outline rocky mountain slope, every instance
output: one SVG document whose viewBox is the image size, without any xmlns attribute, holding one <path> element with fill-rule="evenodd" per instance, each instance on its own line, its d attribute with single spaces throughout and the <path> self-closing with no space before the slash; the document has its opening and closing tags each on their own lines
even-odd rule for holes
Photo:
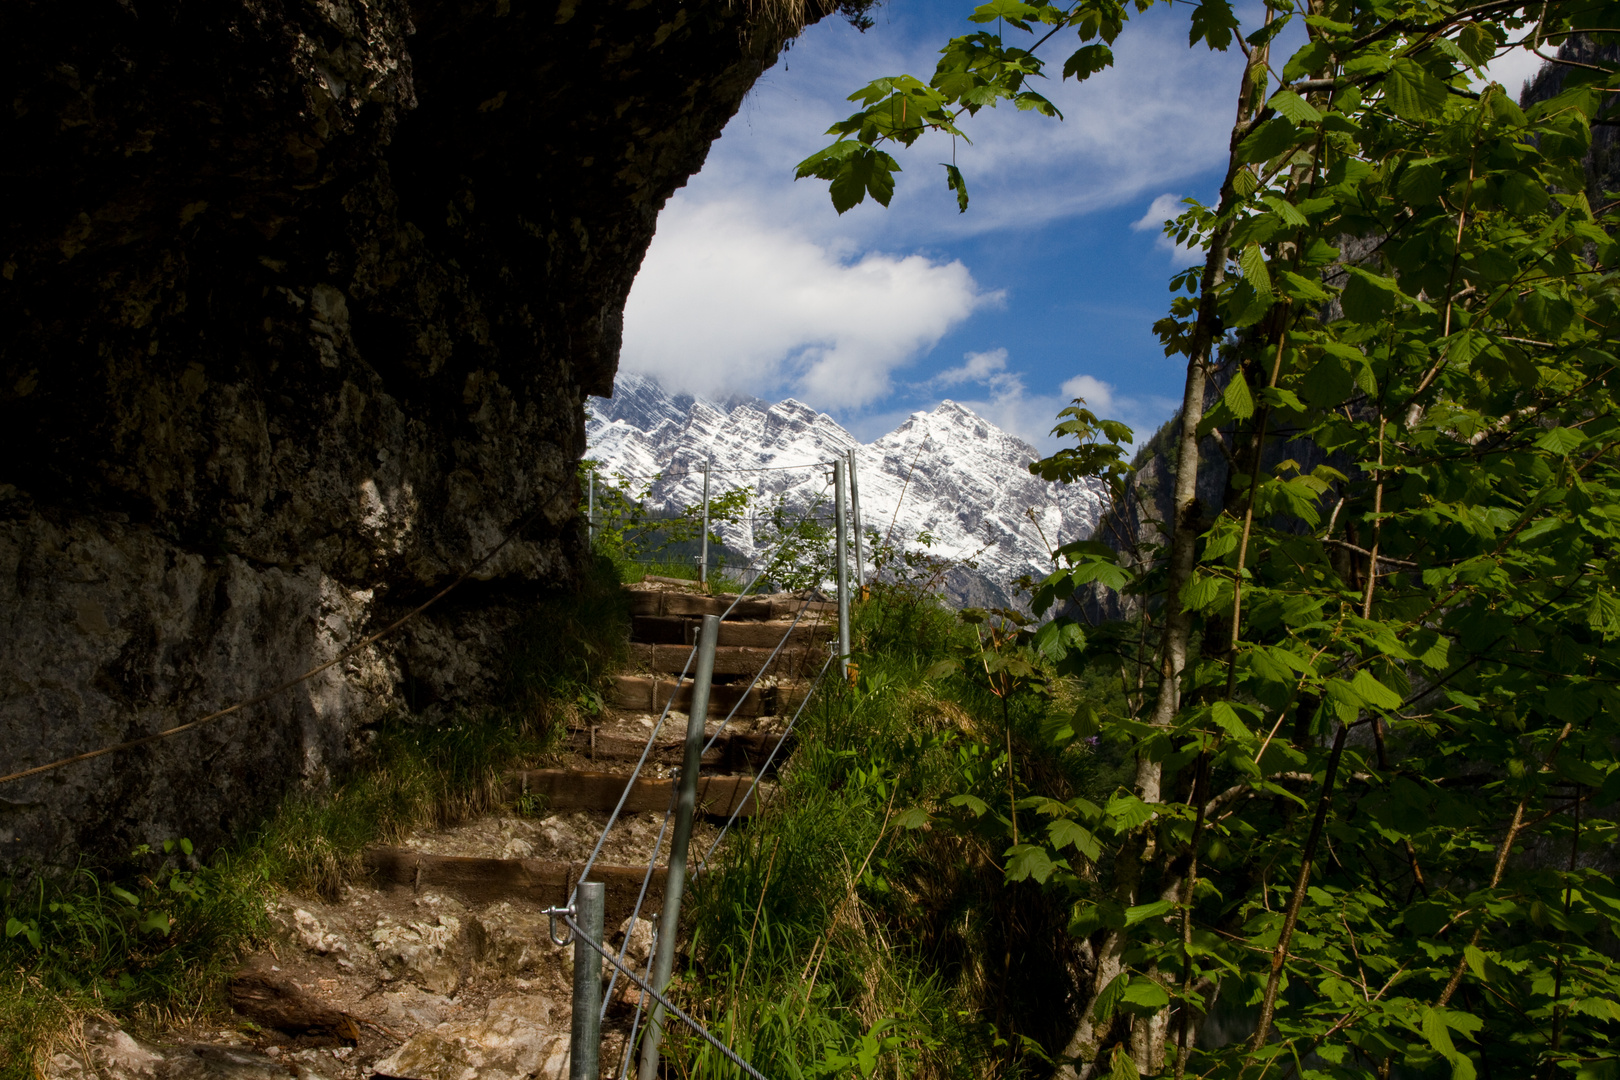
<svg viewBox="0 0 1620 1080">
<path fill-rule="evenodd" d="M 1040 455 L 1034 448 L 959 404 L 947 400 L 930 412 L 916 412 L 889 434 L 864 445 L 830 417 L 790 398 L 772 405 L 751 396 L 712 401 L 667 392 L 654 379 L 620 373 L 611 398 L 591 400 L 587 428 L 588 456 L 602 462 L 604 473 L 653 478 L 645 501 L 652 510 L 672 511 L 701 501 L 701 466 L 706 456 L 712 460 L 711 493 L 744 486 L 755 494 L 747 521 L 718 528 L 728 548 L 754 563 L 769 555 L 762 547 L 766 514 L 779 497 L 799 512 L 823 497 L 822 515 L 831 515 L 829 471 L 821 464 L 854 448 L 865 529 L 885 537 L 893 526 L 893 541 L 915 547 L 926 534 L 931 553 L 977 565 L 950 570 L 944 583 L 947 595 L 958 604 L 1001 605 L 1018 602 L 1011 583 L 1022 574 L 1040 575 L 1050 570 L 1049 550 L 1061 543 L 1090 535 L 1105 502 L 1101 486 L 1048 484 L 1027 473 L 1026 465 Z"/>
</svg>

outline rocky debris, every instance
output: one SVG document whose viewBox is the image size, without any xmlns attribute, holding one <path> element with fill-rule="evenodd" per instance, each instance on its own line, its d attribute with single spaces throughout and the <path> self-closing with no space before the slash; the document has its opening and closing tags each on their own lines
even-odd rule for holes
<svg viewBox="0 0 1620 1080">
<path fill-rule="evenodd" d="M 420 921 L 399 924 L 384 915 L 370 937 L 385 979 L 407 977 L 425 989 L 446 995 L 454 993 L 461 980 L 461 969 L 464 950 L 462 946 L 462 921 L 454 916 L 440 913 L 432 922 Z"/>
<path fill-rule="evenodd" d="M 476 1020 L 443 1023 L 415 1035 L 388 1056 L 373 1065 L 376 1074 L 388 1077 L 407 1077 L 422 1080 L 559 1080 L 567 1074 L 568 1046 L 568 1020 L 566 1007 L 558 1018 L 552 1001 L 530 993 L 499 996 Z"/>
<path fill-rule="evenodd" d="M 170 1044 L 147 1041 L 103 1020 L 86 1020 L 76 1044 L 53 1055 L 46 1072 L 46 1080 L 290 1080 L 350 1080 L 360 1074 L 345 1062 L 350 1050 L 284 1052 L 274 1047 L 262 1051 L 237 1033 L 216 1033 L 214 1042 Z"/>
</svg>

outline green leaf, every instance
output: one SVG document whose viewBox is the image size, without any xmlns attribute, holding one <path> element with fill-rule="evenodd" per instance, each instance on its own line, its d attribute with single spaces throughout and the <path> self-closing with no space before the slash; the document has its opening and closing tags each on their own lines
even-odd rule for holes
<svg viewBox="0 0 1620 1080">
<path fill-rule="evenodd" d="M 1054 847 L 1059 849 L 1072 846 L 1089 860 L 1094 862 L 1100 857 L 1100 844 L 1092 833 L 1071 819 L 1054 820 L 1048 827 L 1048 837 Z"/>
<path fill-rule="evenodd" d="M 1108 1076 L 1108 1080 L 1140 1080 L 1140 1071 L 1128 1052 L 1121 1046 L 1116 1046 L 1113 1052 Z"/>
<path fill-rule="evenodd" d="M 1151 1014 L 1169 1006 L 1169 996 L 1164 986 L 1154 979 L 1145 977 L 1135 977 L 1130 980 L 1121 995 L 1120 1004 L 1133 1007 L 1129 1011 L 1145 1014 Z"/>
<path fill-rule="evenodd" d="M 1350 684 L 1357 695 L 1370 707 L 1388 710 L 1398 709 L 1402 702 L 1401 697 L 1386 687 L 1364 669 L 1356 671 Z"/>
<path fill-rule="evenodd" d="M 1233 416 L 1240 420 L 1249 418 L 1254 412 L 1254 402 L 1247 383 L 1242 373 L 1239 371 L 1234 373 L 1232 378 L 1223 392 L 1222 400 Z"/>
<path fill-rule="evenodd" d="M 1279 154 L 1293 143 L 1298 133 L 1294 124 L 1285 117 L 1277 116 L 1261 125 L 1247 136 L 1239 145 L 1237 156 L 1240 163 L 1249 163 L 1269 160 Z"/>
<path fill-rule="evenodd" d="M 1019 844 L 1009 849 L 1007 853 L 1010 857 L 1006 869 L 1006 878 L 1010 881 L 1019 881 L 1032 878 L 1039 883 L 1045 883 L 1056 867 L 1043 846 L 1028 844 Z"/>
<path fill-rule="evenodd" d="M 1232 42 L 1233 33 L 1240 25 L 1233 13 L 1229 0 L 1199 0 L 1191 18 L 1189 34 L 1189 47 L 1204 39 L 1212 50 L 1225 51 Z"/>
<path fill-rule="evenodd" d="M 1485 65 L 1493 59 L 1497 48 L 1496 37 L 1477 22 L 1465 22 L 1457 36 L 1456 40 L 1460 49 L 1476 67 Z"/>
<path fill-rule="evenodd" d="M 829 191 L 836 211 L 841 214 L 863 201 L 868 193 L 883 206 L 888 206 L 894 190 L 893 173 L 900 171 L 900 166 L 891 156 L 864 142 L 846 139 L 827 147 L 799 163 L 796 170 L 796 180 L 815 176 L 830 181 Z"/>
<path fill-rule="evenodd" d="M 1447 95 L 1445 84 L 1432 75 L 1413 59 L 1401 56 L 1393 61 L 1383 83 L 1384 96 L 1392 111 L 1401 118 L 1416 121 L 1434 118 L 1442 113 Z"/>
<path fill-rule="evenodd" d="M 1100 43 L 1094 43 L 1080 48 L 1065 61 L 1062 71 L 1062 78 L 1073 77 L 1080 81 L 1114 64 L 1114 55 L 1107 45 Z"/>
<path fill-rule="evenodd" d="M 1242 251 L 1239 258 L 1239 264 L 1245 280 L 1251 283 L 1262 302 L 1271 303 L 1274 293 L 1269 267 L 1259 244 L 1251 242 Z"/>
<path fill-rule="evenodd" d="M 171 927 L 170 919 L 166 913 L 159 911 L 149 911 L 143 918 L 136 923 L 136 929 L 140 931 L 158 934 L 168 934 Z"/>
<path fill-rule="evenodd" d="M 1295 92 L 1288 90 L 1278 90 L 1270 99 L 1268 103 L 1276 112 L 1299 125 L 1319 123 L 1322 118 L 1321 114 Z"/>
<path fill-rule="evenodd" d="M 1587 439 L 1577 430 L 1561 427 L 1556 427 L 1547 431 L 1535 441 L 1536 447 L 1560 456 L 1565 456 L 1583 446 Z"/>
<path fill-rule="evenodd" d="M 1227 735 L 1239 739 L 1246 739 L 1250 734 L 1248 728 L 1244 725 L 1234 708 L 1227 701 L 1216 701 L 1211 708 L 1211 716 L 1216 725 Z"/>
<path fill-rule="evenodd" d="M 949 805 L 967 808 L 975 817 L 983 816 L 990 808 L 984 800 L 970 794 L 964 793 L 955 796 L 948 800 Z"/>
<path fill-rule="evenodd" d="M 895 816 L 894 821 L 898 827 L 910 830 L 922 828 L 930 823 L 931 817 L 924 807 L 910 807 Z"/>
<path fill-rule="evenodd" d="M 969 202 L 968 194 L 964 179 L 958 167 L 952 164 L 941 163 L 947 172 L 947 189 L 955 192 L 960 213 L 965 213 Z"/>
<path fill-rule="evenodd" d="M 1350 277 L 1341 294 L 1341 301 L 1345 316 L 1358 322 L 1376 323 L 1396 307 L 1399 291 L 1393 280 L 1370 273 L 1358 267 L 1346 267 Z"/>
<path fill-rule="evenodd" d="M 1111 980 L 1098 995 L 1093 1007 L 1093 1016 L 1098 1022 L 1105 1023 L 1110 1019 L 1130 979 L 1128 973 L 1122 971 Z"/>
<path fill-rule="evenodd" d="M 1166 899 L 1151 903 L 1127 908 L 1125 912 L 1125 926 L 1131 926 L 1149 919 L 1161 917 L 1171 912 L 1175 906 L 1173 901 Z"/>
<path fill-rule="evenodd" d="M 1110 798 L 1104 809 L 1106 817 L 1111 827 L 1117 832 L 1122 833 L 1130 831 L 1148 820 L 1153 814 L 1152 808 L 1135 795 L 1121 792 Z"/>
<path fill-rule="evenodd" d="M 1594 591 L 1587 610 L 1587 624 L 1609 641 L 1620 634 L 1620 598 L 1606 590 L 1600 589 Z"/>
</svg>

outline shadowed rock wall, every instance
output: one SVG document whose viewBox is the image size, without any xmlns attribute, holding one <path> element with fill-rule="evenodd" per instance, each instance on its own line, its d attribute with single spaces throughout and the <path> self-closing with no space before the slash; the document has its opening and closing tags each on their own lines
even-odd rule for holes
<svg viewBox="0 0 1620 1080">
<path fill-rule="evenodd" d="M 611 391 L 625 298 L 665 199 L 690 175 L 798 20 L 709 0 L 467 0 L 17 0 L 0 7 L 0 172 L 6 192 L 0 250 L 0 774 L 142 735 L 252 696 L 325 660 L 428 596 L 490 549 L 549 495 L 544 513 L 447 603 L 403 634 L 258 707 L 170 740 L 0 787 L 0 869 L 126 851 L 132 844 L 179 836 L 215 845 L 297 783 L 318 783 L 343 759 L 357 730 L 394 707 L 482 701 L 497 688 L 500 638 L 537 590 L 569 581 L 584 553 L 571 474 L 583 448 L 583 395 Z"/>
</svg>

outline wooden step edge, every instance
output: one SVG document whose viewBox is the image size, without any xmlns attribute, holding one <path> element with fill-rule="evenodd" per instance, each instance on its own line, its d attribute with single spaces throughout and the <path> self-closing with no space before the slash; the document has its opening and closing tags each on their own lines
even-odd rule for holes
<svg viewBox="0 0 1620 1080">
<path fill-rule="evenodd" d="M 673 692 L 676 701 L 669 707 L 682 711 L 690 710 L 692 686 L 690 679 L 682 681 L 677 690 L 676 679 L 646 675 L 622 675 L 616 677 L 606 696 L 609 707 L 648 713 L 660 713 L 669 703 Z M 736 709 L 734 715 L 748 717 L 775 715 L 777 697 L 774 687 L 716 685 L 711 687 L 708 716 L 724 716 Z"/>
<path fill-rule="evenodd" d="M 835 614 L 838 606 L 832 601 L 806 601 L 798 599 L 765 599 L 745 598 L 739 601 L 731 594 L 708 596 L 691 593 L 674 593 L 626 588 L 631 615 L 696 617 L 706 615 L 722 616 L 728 621 L 759 621 L 794 617 L 803 609 L 806 616 Z"/>
<path fill-rule="evenodd" d="M 775 764 L 779 764 L 785 755 L 776 748 L 785 740 L 781 733 L 743 733 L 726 731 L 701 758 L 702 768 L 733 772 L 759 769 L 776 752 Z M 633 761 L 639 758 L 646 744 L 646 738 L 601 731 L 595 728 L 570 729 L 567 745 L 569 749 L 594 761 Z M 661 743 L 652 750 L 649 760 L 668 766 L 679 765 L 684 755 L 684 744 L 679 741 Z"/>
<path fill-rule="evenodd" d="M 772 656 L 773 649 L 744 646 L 717 646 L 713 668 L 715 675 L 730 675 L 801 676 L 818 669 L 826 653 L 817 647 L 788 645 Z M 631 662 L 646 672 L 677 674 L 687 668 L 691 651 L 689 646 L 631 643 Z"/>
<path fill-rule="evenodd" d="M 838 630 L 830 620 L 818 619 L 814 620 L 726 621 L 721 623 L 717 645 L 774 648 L 786 638 L 790 646 L 805 646 L 818 642 L 830 641 Z M 679 645 L 689 647 L 695 643 L 701 626 L 701 619 L 685 616 L 636 615 L 632 617 L 631 641 L 638 644 Z"/>
<path fill-rule="evenodd" d="M 614 809 L 625 790 L 626 776 L 614 773 L 563 769 L 517 770 L 506 777 L 508 796 L 514 798 L 525 795 L 545 800 L 545 805 L 552 810 L 586 810 L 607 812 Z M 697 812 L 712 817 L 729 817 L 735 812 L 738 818 L 752 816 L 761 800 L 770 798 L 773 785 L 762 783 L 750 798 L 753 776 L 699 776 L 697 788 Z M 637 778 L 624 802 L 624 812 L 663 812 L 672 805 L 677 781 L 670 779 Z"/>
<path fill-rule="evenodd" d="M 362 860 L 374 884 L 383 887 L 408 888 L 415 892 L 444 891 L 477 905 L 506 900 L 526 901 L 543 908 L 565 904 L 583 869 L 584 862 L 433 855 L 401 847 L 376 847 L 365 850 Z M 646 871 L 645 866 L 615 866 L 595 864 L 589 879 L 605 883 L 607 925 L 614 929 L 633 911 Z M 667 868 L 655 867 L 642 908 L 643 916 L 659 909 L 664 892 Z"/>
<path fill-rule="evenodd" d="M 808 693 L 810 684 L 807 679 L 796 679 L 769 686 L 748 689 L 741 685 L 716 685 L 711 687 L 708 716 L 721 717 L 730 714 L 742 717 L 777 716 L 793 713 Z M 656 714 L 664 709 L 673 691 L 676 699 L 671 708 L 685 712 L 690 708 L 692 691 L 691 680 L 682 681 L 677 691 L 674 678 L 645 675 L 622 675 L 616 677 L 607 694 L 607 704 L 614 708 Z"/>
</svg>

